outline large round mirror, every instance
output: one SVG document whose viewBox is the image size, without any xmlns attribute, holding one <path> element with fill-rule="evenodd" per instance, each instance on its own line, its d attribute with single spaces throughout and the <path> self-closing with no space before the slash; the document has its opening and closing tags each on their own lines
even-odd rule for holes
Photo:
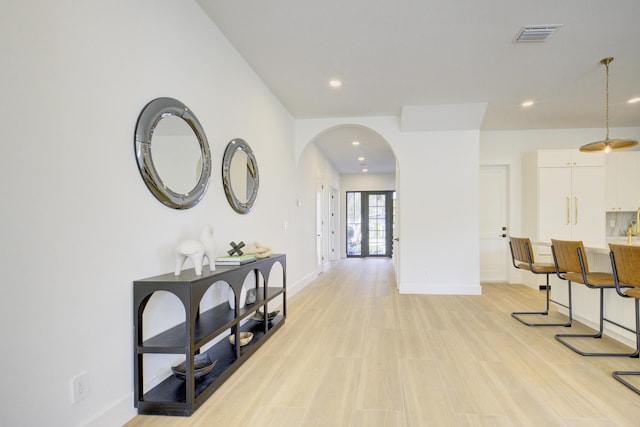
<svg viewBox="0 0 640 427">
<path fill-rule="evenodd" d="M 259 176 L 257 162 L 255 157 L 249 145 L 243 139 L 233 139 L 227 146 L 224 154 L 222 176 L 224 189 L 227 199 L 234 210 L 239 213 L 244 214 L 248 213 L 254 205 L 257 196 L 259 185 Z"/>
<path fill-rule="evenodd" d="M 145 106 L 138 119 L 135 135 L 135 153 L 140 173 L 145 183 L 153 195 L 165 205 L 175 209 L 188 209 L 198 203 L 204 195 L 209 183 L 211 172 L 211 157 L 208 143 L 203 128 L 194 114 L 181 102 L 172 98 L 157 98 Z"/>
</svg>

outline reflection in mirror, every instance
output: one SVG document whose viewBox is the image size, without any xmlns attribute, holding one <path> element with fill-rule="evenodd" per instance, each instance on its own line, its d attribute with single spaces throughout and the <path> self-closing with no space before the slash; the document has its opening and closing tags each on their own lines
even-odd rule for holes
<svg viewBox="0 0 640 427">
<path fill-rule="evenodd" d="M 231 181 L 235 195 L 241 203 L 245 203 L 248 201 L 253 189 L 248 188 L 252 186 L 252 181 L 247 175 L 247 156 L 245 152 L 241 150 L 237 150 L 234 154 L 231 161 L 230 169 Z"/>
<path fill-rule="evenodd" d="M 165 205 L 177 209 L 188 209 L 200 201 L 207 189 L 211 172 L 211 159 L 209 147 L 203 128 L 193 113 L 181 102 L 172 98 L 157 98 L 145 106 L 138 119 L 135 136 L 135 153 L 139 170 L 145 183 L 154 196 Z"/>
<path fill-rule="evenodd" d="M 161 120 L 154 131 L 152 138 L 151 152 L 156 169 L 168 188 L 179 194 L 187 194 L 196 187 L 201 173 L 202 158 L 197 138 L 186 122 L 180 118 L 173 116 L 168 116 Z"/>
<path fill-rule="evenodd" d="M 254 205 L 256 199 L 259 186 L 259 177 L 256 159 L 249 145 L 243 139 L 234 139 L 228 145 L 225 151 L 223 162 L 223 183 L 226 196 L 231 206 L 236 212 L 244 214 L 248 213 Z"/>
</svg>

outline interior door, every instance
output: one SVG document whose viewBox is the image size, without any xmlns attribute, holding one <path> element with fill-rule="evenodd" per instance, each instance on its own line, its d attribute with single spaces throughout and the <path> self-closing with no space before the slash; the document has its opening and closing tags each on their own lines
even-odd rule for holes
<svg viewBox="0 0 640 427">
<path fill-rule="evenodd" d="M 324 224 L 323 215 L 323 186 L 319 183 L 317 187 L 316 198 L 316 246 L 317 264 L 316 271 L 318 275 L 322 274 L 324 270 L 324 232 L 323 228 Z"/>
<path fill-rule="evenodd" d="M 333 261 L 340 259 L 339 246 L 339 221 L 338 212 L 339 208 L 338 203 L 338 190 L 334 187 L 330 187 L 330 196 L 329 219 L 330 246 L 329 251 L 329 259 Z"/>
<path fill-rule="evenodd" d="M 480 200 L 480 210 L 479 214 L 480 222 L 480 282 L 508 282 L 508 268 L 510 257 L 508 246 L 507 202 L 508 174 L 507 166 L 480 166 L 480 186 L 479 190 Z"/>
<path fill-rule="evenodd" d="M 392 249 L 393 253 L 393 258 L 396 275 L 396 285 L 397 289 L 400 289 L 401 279 L 401 275 L 399 265 L 399 261 L 401 256 L 400 251 L 401 246 L 400 245 L 399 237 L 401 233 L 401 202 L 400 191 L 397 190 L 394 205 L 394 210 L 393 214 L 394 220 L 394 232 L 393 245 Z M 400 182 L 400 169 L 396 161 L 396 189 L 401 189 Z"/>
</svg>

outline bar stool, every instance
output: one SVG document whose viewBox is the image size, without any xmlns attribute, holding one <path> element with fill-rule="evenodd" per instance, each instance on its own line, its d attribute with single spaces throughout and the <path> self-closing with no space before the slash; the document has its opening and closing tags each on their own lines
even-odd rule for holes
<svg viewBox="0 0 640 427">
<path fill-rule="evenodd" d="M 636 246 L 616 244 L 610 244 L 610 255 L 614 279 L 617 293 L 624 298 L 634 298 L 635 310 L 635 324 L 636 346 L 640 349 L 640 316 L 639 311 L 640 289 L 640 246 Z M 640 394 L 640 390 L 622 377 L 627 376 L 640 376 L 640 371 L 614 371 L 612 374 L 614 378 L 635 392 Z M 624 290 L 622 289 L 626 286 L 631 286 Z"/>
<path fill-rule="evenodd" d="M 637 357 L 640 353 L 640 347 L 636 345 L 636 349 L 631 353 L 606 353 L 588 352 L 580 350 L 565 340 L 565 338 L 593 338 L 597 339 L 602 338 L 603 332 L 604 321 L 628 330 L 625 326 L 616 323 L 604 317 L 604 289 L 615 289 L 616 286 L 613 274 L 602 272 L 590 272 L 588 266 L 584 248 L 582 241 L 565 241 L 552 239 L 552 250 L 557 268 L 559 272 L 565 271 L 565 273 L 558 273 L 558 277 L 568 281 L 571 288 L 572 282 L 583 284 L 589 288 L 599 290 L 599 329 L 597 333 L 593 334 L 556 334 L 555 337 L 561 343 L 580 355 L 587 356 L 604 356 Z"/>
<path fill-rule="evenodd" d="M 556 274 L 556 266 L 552 263 L 535 262 L 530 238 L 511 237 L 509 242 L 512 259 L 512 263 L 515 268 L 527 270 L 535 274 L 542 274 L 546 275 L 546 307 L 544 311 L 528 312 L 512 312 L 511 316 L 527 326 L 571 326 L 572 321 L 571 300 L 570 287 L 569 290 L 569 305 L 566 306 L 550 298 L 550 293 L 549 274 Z M 541 315 L 545 316 L 549 314 L 550 302 L 557 304 L 569 309 L 569 320 L 565 323 L 531 323 L 524 320 L 520 315 Z"/>
</svg>

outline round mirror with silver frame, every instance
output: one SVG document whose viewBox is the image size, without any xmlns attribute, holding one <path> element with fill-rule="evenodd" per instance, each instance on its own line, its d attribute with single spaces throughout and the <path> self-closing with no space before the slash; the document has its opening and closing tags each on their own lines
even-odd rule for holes
<svg viewBox="0 0 640 427">
<path fill-rule="evenodd" d="M 223 161 L 222 176 L 224 189 L 228 202 L 235 211 L 241 214 L 247 214 L 252 208 L 256 200 L 259 186 L 259 173 L 256 159 L 250 147 L 244 140 L 236 138 L 229 142 L 225 150 Z"/>
<path fill-rule="evenodd" d="M 138 118 L 135 133 L 134 149 L 140 174 L 152 194 L 163 204 L 174 209 L 187 209 L 196 205 L 203 197 L 209 184 L 211 173 L 211 154 L 204 130 L 197 118 L 188 107 L 176 99 L 164 97 L 155 99 L 146 105 Z M 159 162 L 154 164 L 154 155 Z M 163 176 L 158 171 L 159 164 Z"/>
</svg>

